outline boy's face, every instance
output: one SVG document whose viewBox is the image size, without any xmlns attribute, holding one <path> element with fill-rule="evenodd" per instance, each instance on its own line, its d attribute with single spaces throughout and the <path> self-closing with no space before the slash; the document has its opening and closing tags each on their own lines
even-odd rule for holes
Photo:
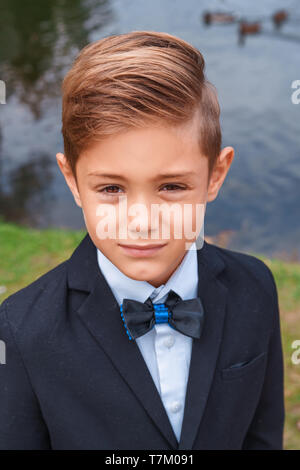
<svg viewBox="0 0 300 470">
<path fill-rule="evenodd" d="M 150 127 L 142 129 L 135 129 L 108 137 L 103 141 L 94 144 L 80 155 L 76 165 L 77 184 L 63 154 L 57 153 L 57 161 L 77 204 L 82 208 L 87 230 L 96 247 L 122 272 L 130 278 L 147 281 L 155 287 L 165 284 L 181 262 L 188 248 L 196 239 L 200 232 L 203 220 L 198 218 L 200 213 L 204 216 L 206 203 L 215 199 L 231 164 L 234 154 L 232 146 L 223 148 L 208 183 L 208 159 L 200 153 L 195 131 L 192 127 L 172 128 Z M 120 245 L 162 245 L 151 251 L 131 251 Z M 151 213 L 154 209 L 154 204 L 161 208 L 158 218 L 153 218 L 151 224 Z M 96 212 L 105 207 L 109 208 L 111 212 Z M 185 212 L 184 205 L 192 212 Z M 169 210 L 175 204 L 176 211 Z M 109 221 L 110 225 L 104 224 L 104 220 Z M 109 235 L 103 235 L 101 228 Z"/>
</svg>

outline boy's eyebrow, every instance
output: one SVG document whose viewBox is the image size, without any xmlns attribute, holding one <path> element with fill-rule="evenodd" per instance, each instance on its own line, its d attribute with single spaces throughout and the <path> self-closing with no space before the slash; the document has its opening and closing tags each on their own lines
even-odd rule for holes
<svg viewBox="0 0 300 470">
<path fill-rule="evenodd" d="M 157 175 L 154 179 L 174 177 L 182 177 L 195 175 L 195 173 L 190 171 L 188 172 L 183 172 L 171 173 L 173 172 L 167 173 L 161 173 Z"/>
<path fill-rule="evenodd" d="M 162 178 L 178 177 L 182 177 L 195 175 L 195 172 L 187 172 L 173 173 L 169 172 L 171 173 L 161 173 L 157 175 L 153 178 L 154 180 Z M 98 176 L 104 178 L 108 178 L 112 179 L 115 178 L 125 180 L 127 179 L 122 175 L 105 173 L 92 172 L 87 174 L 89 175 L 87 176 Z"/>
</svg>

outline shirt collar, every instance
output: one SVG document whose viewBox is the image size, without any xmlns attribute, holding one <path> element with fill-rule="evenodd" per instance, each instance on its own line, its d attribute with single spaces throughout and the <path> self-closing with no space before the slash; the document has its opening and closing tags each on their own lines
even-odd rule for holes
<svg viewBox="0 0 300 470">
<path fill-rule="evenodd" d="M 194 242 L 188 251 L 185 254 L 180 264 L 173 273 L 166 283 L 156 288 L 148 282 L 133 279 L 127 276 L 123 273 L 97 248 L 97 258 L 99 267 L 110 287 L 120 306 L 124 298 L 127 298 L 143 302 L 150 296 L 153 302 L 164 302 L 170 289 L 174 290 L 183 300 L 187 300 L 197 297 L 198 279 L 198 265 L 196 244 Z"/>
</svg>

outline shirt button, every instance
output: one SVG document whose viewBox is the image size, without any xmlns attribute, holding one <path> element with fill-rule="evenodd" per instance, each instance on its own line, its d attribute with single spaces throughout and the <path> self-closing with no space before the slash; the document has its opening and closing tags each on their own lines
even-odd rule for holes
<svg viewBox="0 0 300 470">
<path fill-rule="evenodd" d="M 178 412 L 182 407 L 181 403 L 177 401 L 178 402 L 174 402 L 171 406 L 171 411 L 174 413 Z"/>
<path fill-rule="evenodd" d="M 167 348 L 171 348 L 174 344 L 175 341 L 174 336 L 170 335 L 165 339 L 164 344 Z"/>
</svg>

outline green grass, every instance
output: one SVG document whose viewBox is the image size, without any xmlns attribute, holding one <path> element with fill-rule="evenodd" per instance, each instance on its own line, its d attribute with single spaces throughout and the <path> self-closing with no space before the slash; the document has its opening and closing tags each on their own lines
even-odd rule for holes
<svg viewBox="0 0 300 470">
<path fill-rule="evenodd" d="M 40 276 L 68 258 L 85 235 L 86 230 L 79 231 L 56 229 L 41 230 L 26 228 L 0 220 L 0 286 L 5 286 L 6 290 L 0 296 L 0 305 L 6 297 L 32 282 Z M 281 320 L 282 339 L 284 352 L 285 382 L 285 398 L 286 416 L 284 438 L 284 449 L 300 449 L 300 364 L 296 365 L 292 363 L 291 356 L 294 351 L 291 346 L 293 341 L 300 338 L 300 264 L 273 259 L 255 253 L 254 255 L 264 261 L 270 268 L 274 276 L 278 291 Z"/>
<path fill-rule="evenodd" d="M 293 341 L 300 340 L 300 263 L 285 262 L 280 260 L 267 258 L 259 256 L 270 268 L 274 276 L 278 291 L 279 303 L 281 319 L 281 325 L 284 361 L 285 385 L 285 399 L 286 415 L 284 439 L 284 447 L 287 449 L 300 449 L 300 364 L 293 364 L 291 359 L 292 353 L 296 350 L 292 348 Z"/>
</svg>

